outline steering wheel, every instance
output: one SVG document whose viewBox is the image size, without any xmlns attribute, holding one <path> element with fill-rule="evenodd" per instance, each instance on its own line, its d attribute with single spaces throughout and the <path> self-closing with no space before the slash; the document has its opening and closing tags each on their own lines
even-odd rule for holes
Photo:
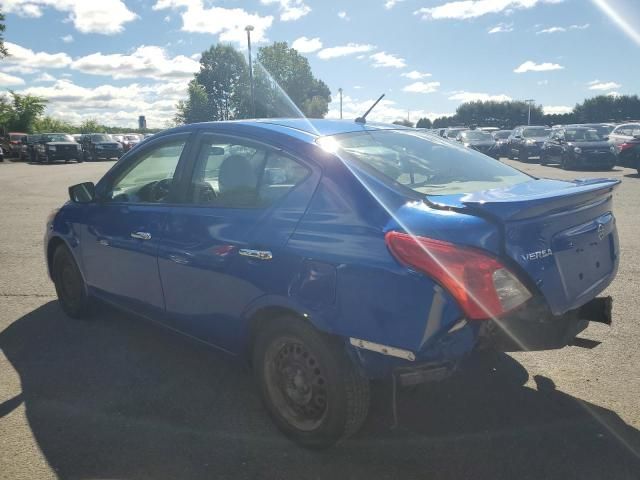
<svg viewBox="0 0 640 480">
<path fill-rule="evenodd" d="M 210 184 L 206 182 L 202 182 L 197 185 L 198 192 L 197 193 L 197 201 L 200 203 L 214 203 L 217 197 L 216 192 Z"/>
<path fill-rule="evenodd" d="M 146 201 L 153 202 L 160 202 L 166 199 L 170 191 L 172 180 L 173 179 L 169 178 L 158 181 L 152 182 L 144 186 L 138 191 L 137 196 L 142 199 Z"/>
</svg>

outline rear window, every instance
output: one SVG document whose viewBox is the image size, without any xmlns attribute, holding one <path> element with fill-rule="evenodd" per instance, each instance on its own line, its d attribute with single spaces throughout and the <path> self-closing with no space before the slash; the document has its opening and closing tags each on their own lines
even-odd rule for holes
<svg viewBox="0 0 640 480">
<path fill-rule="evenodd" d="M 439 138 L 405 130 L 381 130 L 335 135 L 318 139 L 319 145 L 328 150 L 333 151 L 346 162 L 363 166 L 380 178 L 388 180 L 389 185 L 400 185 L 420 194 L 429 195 L 443 195 L 469 193 L 512 185 L 529 181 L 530 177 L 513 168 L 473 150 L 452 144 Z"/>
<path fill-rule="evenodd" d="M 524 128 L 522 136 L 526 138 L 539 137 L 546 137 L 551 133 L 551 129 L 542 127 L 535 127 L 531 128 Z"/>
</svg>

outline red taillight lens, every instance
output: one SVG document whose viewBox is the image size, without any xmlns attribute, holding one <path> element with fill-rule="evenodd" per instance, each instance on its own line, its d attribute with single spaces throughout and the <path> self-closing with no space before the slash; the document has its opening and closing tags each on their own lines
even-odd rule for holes
<svg viewBox="0 0 640 480">
<path fill-rule="evenodd" d="M 469 319 L 485 319 L 499 316 L 520 305 L 530 298 L 531 294 L 526 288 L 501 262 L 477 249 L 460 246 L 446 242 L 423 237 L 417 237 L 398 232 L 388 232 L 385 237 L 388 247 L 394 256 L 402 263 L 429 276 L 444 287 L 456 300 Z"/>
<path fill-rule="evenodd" d="M 623 151 L 633 147 L 637 145 L 638 144 L 630 143 L 621 143 L 619 147 L 620 151 Z"/>
</svg>

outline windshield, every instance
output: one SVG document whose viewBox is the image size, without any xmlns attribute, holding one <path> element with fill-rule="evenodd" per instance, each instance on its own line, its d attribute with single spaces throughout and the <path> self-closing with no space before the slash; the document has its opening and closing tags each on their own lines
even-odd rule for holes
<svg viewBox="0 0 640 480">
<path fill-rule="evenodd" d="M 494 138 L 499 139 L 507 139 L 511 135 L 511 131 L 498 131 L 493 134 Z"/>
<path fill-rule="evenodd" d="M 66 134 L 59 134 L 56 133 L 52 134 L 47 134 L 43 135 L 42 140 L 45 142 L 75 142 L 75 140 L 70 135 Z"/>
<path fill-rule="evenodd" d="M 493 137 L 488 133 L 481 131 L 466 131 L 461 134 L 464 140 L 477 141 L 493 141 Z"/>
<path fill-rule="evenodd" d="M 123 138 L 125 138 L 125 140 L 136 141 L 140 140 L 138 139 L 140 138 L 136 135 L 127 135 Z"/>
<path fill-rule="evenodd" d="M 326 137 L 318 141 L 321 145 L 328 138 L 337 143 L 338 154 L 348 162 L 365 166 L 373 170 L 382 178 L 388 180 L 390 185 L 398 184 L 424 195 L 437 195 L 460 194 L 507 186 L 528 181 L 530 177 L 513 168 L 472 150 L 456 146 L 435 137 L 404 131 L 387 130 L 352 133 Z"/>
<path fill-rule="evenodd" d="M 565 139 L 570 142 L 573 141 L 599 141 L 603 140 L 603 136 L 598 133 L 596 129 L 567 129 L 565 133 Z"/>
<path fill-rule="evenodd" d="M 446 131 L 446 136 L 450 138 L 456 138 L 459 133 L 464 131 L 466 129 L 451 129 Z"/>
<path fill-rule="evenodd" d="M 113 140 L 109 135 L 103 134 L 95 134 L 91 136 L 91 140 L 94 142 L 112 142 Z"/>
<path fill-rule="evenodd" d="M 546 137 L 551 133 L 551 129 L 543 127 L 532 127 L 523 129 L 523 133 L 522 136 L 526 138 L 539 137 Z"/>
</svg>

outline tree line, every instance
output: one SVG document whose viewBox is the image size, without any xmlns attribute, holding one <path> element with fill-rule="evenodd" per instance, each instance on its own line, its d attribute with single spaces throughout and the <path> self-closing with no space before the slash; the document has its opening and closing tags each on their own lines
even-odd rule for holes
<svg viewBox="0 0 640 480">
<path fill-rule="evenodd" d="M 249 118 L 296 117 L 322 118 L 328 111 L 328 105 L 331 100 L 331 92 L 324 82 L 313 75 L 308 60 L 285 42 L 275 42 L 259 49 L 253 67 L 253 80 L 255 105 L 252 101 L 250 72 L 248 63 L 243 54 L 230 45 L 221 44 L 213 45 L 201 55 L 200 69 L 189 84 L 187 99 L 178 103 L 175 119 L 176 124 Z"/>
<path fill-rule="evenodd" d="M 587 123 L 618 123 L 635 120 L 640 120 L 640 98 L 636 95 L 600 95 L 583 101 L 575 105 L 571 112 L 563 114 L 545 114 L 541 105 L 530 105 L 531 124 L 553 125 L 560 124 Z M 522 101 L 477 101 L 464 103 L 458 106 L 454 115 L 436 118 L 433 122 L 427 118 L 420 118 L 416 124 L 416 128 L 441 128 L 464 125 L 475 125 L 511 129 L 518 125 L 527 124 L 529 112 L 529 104 Z"/>
</svg>

